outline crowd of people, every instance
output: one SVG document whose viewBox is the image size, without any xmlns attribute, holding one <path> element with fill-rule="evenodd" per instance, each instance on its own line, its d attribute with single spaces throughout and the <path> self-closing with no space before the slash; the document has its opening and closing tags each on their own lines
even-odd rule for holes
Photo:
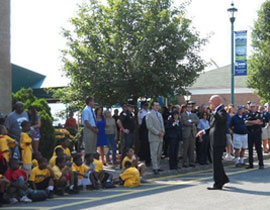
<svg viewBox="0 0 270 210">
<path fill-rule="evenodd" d="M 65 193 L 73 194 L 77 193 L 84 188 L 89 189 L 112 188 L 117 184 L 122 184 L 126 187 L 132 187 L 139 186 L 144 180 L 143 176 L 147 166 L 151 167 L 154 174 L 158 175 L 162 171 L 161 162 L 162 158 L 168 159 L 169 170 L 178 170 L 179 168 L 196 167 L 197 164 L 204 165 L 212 163 L 213 157 L 211 151 L 213 146 L 210 142 L 211 132 L 207 132 L 213 123 L 213 110 L 207 105 L 196 106 L 192 101 L 182 105 L 175 105 L 169 104 L 161 108 L 159 102 L 154 101 L 151 106 L 146 102 L 142 102 L 140 111 L 136 106 L 128 103 L 123 105 L 121 113 L 116 108 L 112 116 L 110 108 L 103 111 L 103 107 L 95 107 L 94 97 L 87 97 L 85 101 L 86 105 L 82 112 L 83 138 L 83 153 L 79 151 L 71 152 L 68 138 L 61 138 L 59 144 L 54 149 L 52 156 L 48 161 L 39 151 L 39 145 L 41 120 L 34 106 L 28 107 L 28 112 L 24 112 L 24 106 L 22 102 L 17 102 L 14 107 L 14 111 L 0 121 L 0 198 L 2 203 L 30 202 L 51 198 L 56 194 L 61 196 Z M 259 164 L 259 169 L 264 169 L 263 152 L 268 154 L 270 147 L 270 104 L 265 102 L 264 106 L 259 106 L 249 101 L 246 106 L 240 105 L 235 107 L 230 104 L 225 106 L 226 114 L 226 127 L 224 131 L 226 140 L 226 149 L 223 158 L 235 161 L 235 167 L 253 168 L 253 150 L 254 144 L 258 156 Z M 108 165 L 115 168 L 120 167 L 122 172 L 118 180 L 113 179 L 112 175 L 103 168 Z M 76 121 L 71 113 L 65 125 L 75 134 L 78 130 Z M 246 165 L 244 158 L 246 149 L 248 152 L 248 164 Z"/>
</svg>

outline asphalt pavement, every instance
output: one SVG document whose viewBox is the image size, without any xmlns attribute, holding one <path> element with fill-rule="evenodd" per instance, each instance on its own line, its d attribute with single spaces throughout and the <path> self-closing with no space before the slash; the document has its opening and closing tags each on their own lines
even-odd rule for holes
<svg viewBox="0 0 270 210">
<path fill-rule="evenodd" d="M 240 209 L 246 210 L 253 209 L 270 209 L 270 162 L 268 158 L 265 162 L 265 170 L 258 170 L 257 166 L 254 169 L 236 168 L 232 165 L 227 165 L 225 168 L 231 182 L 224 187 L 223 190 L 214 191 L 210 191 L 205 188 L 212 185 L 212 169 L 208 168 L 199 170 L 195 170 L 183 173 L 169 174 L 171 175 L 148 178 L 148 183 L 143 184 L 139 187 L 131 188 L 118 187 L 113 189 L 107 189 L 95 191 L 84 191 L 77 195 L 67 195 L 41 202 L 35 202 L 27 204 L 6 205 L 0 209 L 40 209 L 44 210 L 53 209 L 87 209 L 102 210 L 106 209 L 129 210 L 146 210 L 150 209 L 157 210 L 163 210 L 198 209 L 202 210 L 221 209 L 231 209 L 235 210 Z"/>
</svg>

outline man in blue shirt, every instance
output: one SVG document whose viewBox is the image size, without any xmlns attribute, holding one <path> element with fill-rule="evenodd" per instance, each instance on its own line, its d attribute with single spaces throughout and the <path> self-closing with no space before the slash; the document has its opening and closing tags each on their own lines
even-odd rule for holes
<svg viewBox="0 0 270 210">
<path fill-rule="evenodd" d="M 94 104 L 94 98 L 90 96 L 86 98 L 86 107 L 83 109 L 82 114 L 82 124 L 84 125 L 83 136 L 83 140 L 85 144 L 85 154 L 90 154 L 92 155 L 96 153 L 97 137 L 98 130 L 96 126 L 96 116 L 93 110 Z"/>
<path fill-rule="evenodd" d="M 240 106 L 237 106 L 237 112 L 232 118 L 230 123 L 230 127 L 233 131 L 233 137 L 234 141 L 233 144 L 235 151 L 235 166 L 237 167 L 244 166 L 244 157 L 245 149 L 249 148 L 248 147 L 248 132 L 247 127 L 245 123 L 245 119 L 243 114 L 244 112 L 244 108 L 242 105 L 238 105 Z"/>
</svg>

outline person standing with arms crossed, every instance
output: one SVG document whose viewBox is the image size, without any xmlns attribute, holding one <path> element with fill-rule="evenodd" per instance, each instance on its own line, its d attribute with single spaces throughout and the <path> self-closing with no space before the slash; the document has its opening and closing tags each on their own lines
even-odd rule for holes
<svg viewBox="0 0 270 210">
<path fill-rule="evenodd" d="M 85 154 L 89 154 L 94 155 L 96 152 L 97 140 L 97 136 L 98 130 L 96 124 L 96 116 L 93 110 L 94 104 L 94 98 L 90 96 L 86 98 L 86 107 L 83 109 L 82 114 L 82 124 L 84 125 L 83 136 L 83 141 L 85 145 Z"/>
<path fill-rule="evenodd" d="M 223 166 L 222 159 L 223 151 L 225 150 L 227 138 L 226 139 L 227 119 L 227 114 L 224 108 L 224 105 L 221 103 L 222 99 L 219 95 L 212 95 L 209 101 L 210 105 L 210 109 L 214 112 L 213 113 L 210 119 L 210 128 L 203 130 L 199 131 L 196 135 L 201 137 L 205 134 L 209 134 L 210 140 L 211 152 L 213 164 L 213 171 L 214 185 L 211 187 L 206 188 L 209 190 L 222 190 L 223 186 L 230 181 L 226 174 Z"/>
</svg>

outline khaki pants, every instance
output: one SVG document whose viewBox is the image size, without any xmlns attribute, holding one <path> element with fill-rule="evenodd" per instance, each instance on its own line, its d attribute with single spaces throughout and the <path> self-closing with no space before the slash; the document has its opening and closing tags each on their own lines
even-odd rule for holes
<svg viewBox="0 0 270 210">
<path fill-rule="evenodd" d="M 163 141 L 153 141 L 148 143 L 150 143 L 150 151 L 151 155 L 152 165 L 153 170 L 161 169 L 160 168 L 160 163 L 162 152 Z"/>
<path fill-rule="evenodd" d="M 86 127 L 84 127 L 83 134 L 83 139 L 85 146 L 85 154 L 92 154 L 96 153 L 97 149 L 96 150 L 97 146 L 97 134 L 96 134 L 91 130 Z"/>
<path fill-rule="evenodd" d="M 188 162 L 193 165 L 195 164 L 194 159 L 195 142 L 195 138 L 191 137 L 188 139 L 184 139 L 183 144 L 183 165 L 188 165 Z"/>
</svg>

